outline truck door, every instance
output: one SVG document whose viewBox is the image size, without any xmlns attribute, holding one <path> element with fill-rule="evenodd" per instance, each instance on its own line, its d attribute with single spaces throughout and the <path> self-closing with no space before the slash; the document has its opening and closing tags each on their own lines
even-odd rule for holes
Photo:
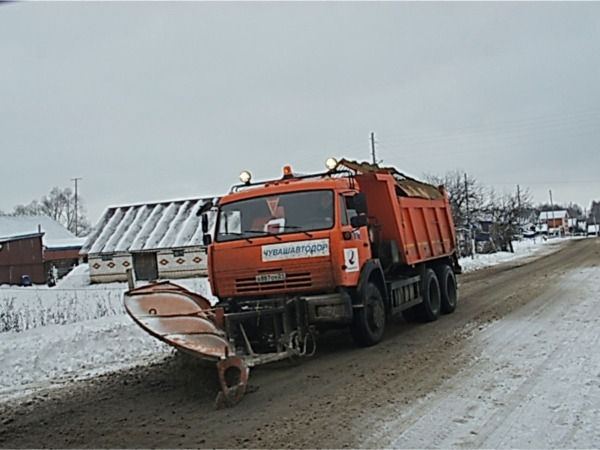
<svg viewBox="0 0 600 450">
<path fill-rule="evenodd" d="M 365 261 L 370 258 L 370 252 L 367 226 L 359 229 L 354 229 L 350 223 L 350 218 L 357 215 L 354 205 L 354 193 L 339 194 L 339 201 L 341 228 L 341 249 L 344 255 L 341 255 L 342 267 L 341 284 L 348 286 L 355 286 L 358 282 L 360 271 Z"/>
</svg>

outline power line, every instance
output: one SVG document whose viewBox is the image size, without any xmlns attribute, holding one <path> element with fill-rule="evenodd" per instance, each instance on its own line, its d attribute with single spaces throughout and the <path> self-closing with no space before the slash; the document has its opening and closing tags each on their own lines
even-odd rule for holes
<svg viewBox="0 0 600 450">
<path fill-rule="evenodd" d="M 513 129 L 511 133 L 491 133 L 444 135 L 439 135 L 431 136 L 426 139 L 417 140 L 403 139 L 393 139 L 387 142 L 393 143 L 400 142 L 409 145 L 419 145 L 423 146 L 429 144 L 435 144 L 441 142 L 447 143 L 451 141 L 470 140 L 481 142 L 481 139 L 489 138 L 494 139 L 499 137 L 510 138 L 525 136 L 533 136 L 540 133 L 531 133 L 532 128 Z M 575 123 L 576 126 L 564 127 L 561 128 L 553 124 L 545 128 L 551 127 L 550 133 L 554 133 L 565 132 L 584 129 L 592 127 L 597 127 L 600 123 L 600 116 L 597 122 L 587 124 L 579 122 Z M 544 134 L 548 134 L 547 130 Z"/>
<path fill-rule="evenodd" d="M 470 130 L 484 129 L 480 132 L 494 131 L 513 128 L 518 128 L 520 124 L 529 127 L 534 126 L 550 126 L 556 122 L 564 122 L 569 120 L 565 118 L 571 117 L 571 121 L 576 120 L 588 120 L 593 119 L 600 115 L 600 109 L 596 108 L 595 109 L 587 110 L 565 115 L 560 115 L 544 116 L 528 119 L 521 119 L 503 122 L 498 122 L 490 124 L 464 127 L 439 129 L 437 133 L 452 133 L 459 134 L 464 131 L 471 135 Z M 424 130 L 410 133 L 383 135 L 384 138 L 400 136 L 404 138 L 408 138 L 422 136 L 430 136 L 432 131 Z"/>
<path fill-rule="evenodd" d="M 458 143 L 450 143 L 446 145 L 430 148 L 414 145 L 404 144 L 403 147 L 407 147 L 411 153 L 416 152 L 422 153 L 427 151 L 427 156 L 436 156 L 441 155 L 446 156 L 450 156 L 469 153 L 477 153 L 482 156 L 486 156 L 483 152 L 486 152 L 537 144 L 548 142 L 554 142 L 558 140 L 572 139 L 596 134 L 600 133 L 600 128 L 590 132 L 557 136 L 548 136 L 541 139 L 526 139 L 515 137 L 508 137 L 504 139 L 496 139 L 491 141 Z M 502 141 L 509 141 L 501 145 L 491 146 L 485 144 L 492 144 Z M 517 139 L 522 139 L 518 142 L 511 142 Z M 455 151 L 449 149 L 462 149 L 463 150 Z M 434 151 L 441 151 L 436 153 Z"/>
<path fill-rule="evenodd" d="M 528 181 L 523 184 L 568 184 L 587 183 L 591 183 L 600 184 L 600 180 L 554 180 L 550 181 Z M 504 185 L 512 185 L 517 183 L 513 181 L 511 182 L 496 182 L 493 184 Z M 522 183 L 525 181 L 521 180 L 520 182 Z"/>
</svg>

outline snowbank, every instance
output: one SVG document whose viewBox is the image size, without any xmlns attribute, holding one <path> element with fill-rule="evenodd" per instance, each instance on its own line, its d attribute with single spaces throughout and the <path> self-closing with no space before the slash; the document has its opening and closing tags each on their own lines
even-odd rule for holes
<svg viewBox="0 0 600 450">
<path fill-rule="evenodd" d="M 124 293 L 128 288 L 127 283 L 112 283 L 90 284 L 89 269 L 88 264 L 82 264 L 73 269 L 65 278 L 61 279 L 55 287 L 50 288 L 45 285 L 27 287 L 2 285 L 0 289 L 0 333 L 10 331 L 24 331 L 29 329 L 51 325 L 67 325 L 109 316 L 121 315 L 125 314 L 122 298 Z M 210 292 L 210 287 L 206 278 L 193 278 L 172 281 L 204 296 L 212 302 L 217 302 Z"/>
<path fill-rule="evenodd" d="M 168 355 L 171 351 L 170 347 L 151 337 L 132 323 L 128 316 L 120 315 L 68 325 L 52 325 L 33 329 L 22 332 L 8 332 L 0 335 L 0 399 L 13 397 L 51 381 L 58 383 L 75 378 L 84 378 L 130 366 L 145 358 Z"/>
<path fill-rule="evenodd" d="M 513 242 L 514 253 L 506 252 L 500 252 L 492 254 L 476 254 L 471 257 L 460 258 L 459 262 L 464 272 L 468 272 L 510 261 L 533 257 L 539 257 L 557 250 L 560 245 L 566 241 L 563 239 L 544 239 L 537 237 L 534 239 L 524 239 L 521 241 Z"/>
<path fill-rule="evenodd" d="M 0 332 L 17 331 L 17 332 L 50 325 L 67 325 L 108 316 L 112 316 L 125 313 L 122 303 L 122 295 L 125 289 L 123 285 L 115 283 L 103 285 L 90 285 L 88 267 L 86 263 L 77 267 L 55 287 L 51 288 L 45 285 L 27 287 L 3 285 L 0 289 Z"/>
</svg>

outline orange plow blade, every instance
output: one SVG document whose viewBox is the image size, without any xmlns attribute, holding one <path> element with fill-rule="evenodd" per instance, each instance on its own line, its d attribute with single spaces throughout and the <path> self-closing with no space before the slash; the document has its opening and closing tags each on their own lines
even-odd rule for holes
<svg viewBox="0 0 600 450">
<path fill-rule="evenodd" d="M 215 407 L 219 408 L 232 405 L 240 401 L 244 394 L 249 373 L 249 369 L 242 357 L 236 356 L 223 328 L 223 309 L 213 308 L 207 299 L 180 286 L 169 282 L 161 282 L 133 289 L 125 293 L 124 304 L 128 313 L 138 325 L 150 334 L 168 344 L 188 353 L 193 353 L 202 358 L 217 362 L 217 370 L 222 391 L 218 395 Z"/>
</svg>

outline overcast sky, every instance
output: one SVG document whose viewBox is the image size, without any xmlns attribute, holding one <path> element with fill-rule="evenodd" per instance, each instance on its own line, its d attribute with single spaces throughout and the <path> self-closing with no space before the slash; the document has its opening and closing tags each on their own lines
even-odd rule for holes
<svg viewBox="0 0 600 450">
<path fill-rule="evenodd" d="M 290 164 L 296 172 L 321 171 L 328 156 L 370 160 L 369 133 L 375 132 L 378 158 L 412 176 L 463 169 L 485 185 L 499 190 L 529 189 L 536 202 L 549 201 L 549 189 L 557 203 L 576 202 L 585 207 L 600 196 L 600 3 L 494 3 L 288 2 L 284 3 L 38 2 L 0 5 L 0 209 L 6 211 L 47 194 L 53 186 L 73 187 L 75 176 L 93 224 L 109 206 L 225 194 L 243 169 L 252 171 L 255 180 L 280 177 L 283 165 Z"/>
</svg>

